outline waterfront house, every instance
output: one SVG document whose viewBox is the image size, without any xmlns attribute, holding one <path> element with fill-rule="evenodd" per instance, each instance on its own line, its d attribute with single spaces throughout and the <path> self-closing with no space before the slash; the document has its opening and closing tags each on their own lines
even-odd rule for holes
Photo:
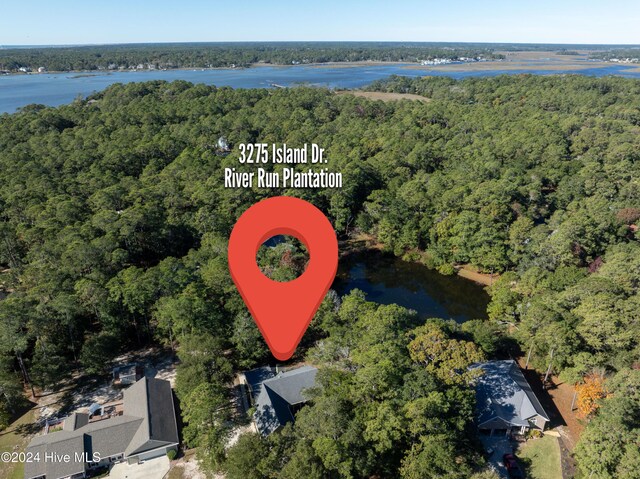
<svg viewBox="0 0 640 479">
<path fill-rule="evenodd" d="M 482 369 L 483 373 L 476 381 L 477 425 L 480 431 L 486 434 L 523 434 L 532 429 L 544 431 L 549 417 L 517 364 L 514 360 L 498 360 L 477 364 L 471 367 Z"/>
<path fill-rule="evenodd" d="M 310 366 L 304 366 L 279 373 L 271 367 L 263 367 L 248 371 L 240 376 L 240 382 L 246 387 L 248 400 L 255 409 L 253 416 L 253 424 L 255 431 L 264 436 L 268 435 L 283 427 L 286 423 L 294 421 L 295 414 L 308 400 L 307 390 L 316 386 L 316 379 L 317 369 Z"/>
</svg>

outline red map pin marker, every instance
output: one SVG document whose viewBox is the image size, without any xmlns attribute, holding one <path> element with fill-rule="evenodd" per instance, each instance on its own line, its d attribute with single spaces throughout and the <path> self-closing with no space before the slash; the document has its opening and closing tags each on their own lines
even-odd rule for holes
<svg viewBox="0 0 640 479">
<path fill-rule="evenodd" d="M 318 208 L 301 199 L 281 196 L 266 199 L 252 206 L 242 214 L 235 225 L 230 237 L 228 249 L 228 262 L 232 278 L 272 353 L 278 359 L 284 361 L 291 357 L 333 281 L 337 270 L 338 260 L 338 247 L 336 235 L 330 222 Z M 288 235 L 298 238 L 307 248 L 310 258 L 305 272 L 299 277 L 289 282 L 277 282 L 270 279 L 261 272 L 256 261 L 257 251 L 266 240 L 278 235 Z"/>
</svg>

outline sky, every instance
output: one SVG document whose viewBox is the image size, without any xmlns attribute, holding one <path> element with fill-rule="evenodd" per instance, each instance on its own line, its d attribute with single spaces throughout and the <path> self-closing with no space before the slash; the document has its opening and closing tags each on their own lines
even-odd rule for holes
<svg viewBox="0 0 640 479">
<path fill-rule="evenodd" d="M 483 0 L 400 0 L 392 1 L 370 0 L 317 0 L 312 3 L 301 0 L 181 0 L 1 0 L 0 15 L 0 45 L 52 45 L 161 42 L 266 41 L 434 41 L 471 42 L 640 44 L 640 0 L 635 0 Z"/>
</svg>

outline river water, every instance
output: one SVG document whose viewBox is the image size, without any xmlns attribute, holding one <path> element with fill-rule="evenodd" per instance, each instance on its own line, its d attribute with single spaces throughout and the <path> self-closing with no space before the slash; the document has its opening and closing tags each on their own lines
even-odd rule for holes
<svg viewBox="0 0 640 479">
<path fill-rule="evenodd" d="M 531 69 L 519 70 L 494 69 L 490 70 L 477 70 L 471 63 L 466 71 L 466 65 L 461 65 L 462 69 L 454 72 L 435 68 L 422 68 L 415 64 L 389 64 L 264 66 L 242 69 L 124 71 L 102 72 L 13 75 L 0 76 L 0 112 L 14 112 L 19 108 L 32 103 L 56 106 L 70 102 L 79 96 L 86 96 L 94 92 L 102 90 L 112 84 L 156 80 L 185 80 L 195 83 L 201 83 L 238 88 L 271 88 L 274 84 L 283 86 L 308 85 L 335 88 L 359 88 L 394 74 L 412 77 L 418 77 L 427 75 L 460 78 L 524 73 L 547 74 L 576 73 L 595 76 L 615 75 L 640 78 L 640 71 L 629 66 L 594 63 L 594 67 L 577 71 L 563 70 L 556 65 L 532 62 Z"/>
</svg>

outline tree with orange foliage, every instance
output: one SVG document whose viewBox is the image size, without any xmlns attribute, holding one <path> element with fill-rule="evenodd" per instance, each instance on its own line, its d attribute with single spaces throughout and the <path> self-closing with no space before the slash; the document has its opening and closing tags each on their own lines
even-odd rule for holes
<svg viewBox="0 0 640 479">
<path fill-rule="evenodd" d="M 590 417 L 600 406 L 599 400 L 606 397 L 606 390 L 604 384 L 604 380 L 602 376 L 597 374 L 591 374 L 586 376 L 581 384 L 576 385 L 577 397 L 577 404 L 578 414 L 583 417 Z"/>
</svg>

